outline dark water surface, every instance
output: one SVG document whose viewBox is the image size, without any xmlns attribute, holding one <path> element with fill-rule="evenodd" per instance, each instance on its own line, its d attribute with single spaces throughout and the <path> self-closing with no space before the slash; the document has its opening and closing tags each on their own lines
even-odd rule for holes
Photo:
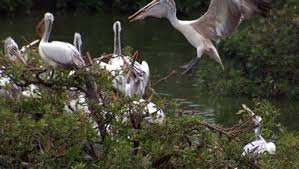
<svg viewBox="0 0 299 169">
<path fill-rule="evenodd" d="M 55 18 L 51 39 L 67 41 L 72 43 L 74 31 L 82 34 L 84 51 L 90 51 L 93 57 L 96 57 L 103 53 L 111 53 L 113 50 L 113 38 L 112 25 L 114 21 L 119 20 L 122 22 L 123 32 L 123 46 L 130 46 L 140 51 L 141 57 L 149 63 L 151 71 L 151 80 L 155 81 L 173 70 L 186 63 L 196 54 L 194 48 L 185 40 L 183 36 L 179 33 L 165 20 L 162 21 L 153 19 L 146 22 L 132 23 L 127 22 L 126 16 L 100 15 L 95 15 L 91 16 L 78 14 L 72 15 L 57 14 Z M 179 75 L 155 87 L 160 94 L 172 97 L 180 103 L 181 107 L 187 110 L 199 110 L 206 119 L 217 123 L 228 124 L 234 123 L 237 119 L 235 113 L 241 108 L 241 104 L 245 103 L 252 106 L 252 100 L 245 97 L 222 97 L 205 94 L 200 92 L 197 88 L 197 78 L 195 74 L 183 77 Z M 12 36 L 21 47 L 26 41 L 31 41 L 36 38 L 35 31 L 35 25 L 43 16 L 43 14 L 34 16 L 19 16 L 15 18 L 0 19 L 0 38 L 1 40 L 8 36 Z M 285 99 L 278 100 L 272 100 L 273 104 L 281 110 L 283 114 L 281 118 L 282 122 L 290 128 L 299 130 L 299 102 Z M 205 69 L 204 65 L 200 64 L 198 68 Z"/>
</svg>

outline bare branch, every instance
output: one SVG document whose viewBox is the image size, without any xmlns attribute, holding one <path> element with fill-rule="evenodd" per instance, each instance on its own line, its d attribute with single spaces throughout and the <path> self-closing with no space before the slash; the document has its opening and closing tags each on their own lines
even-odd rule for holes
<svg viewBox="0 0 299 169">
<path fill-rule="evenodd" d="M 172 70 L 167 76 L 163 77 L 157 81 L 152 84 L 151 86 L 155 86 L 162 82 L 167 80 L 171 77 L 177 73 L 176 70 Z"/>
</svg>

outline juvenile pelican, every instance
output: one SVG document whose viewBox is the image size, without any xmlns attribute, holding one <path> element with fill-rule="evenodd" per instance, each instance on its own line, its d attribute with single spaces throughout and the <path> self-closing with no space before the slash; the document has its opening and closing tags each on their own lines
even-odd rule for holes
<svg viewBox="0 0 299 169">
<path fill-rule="evenodd" d="M 130 97 L 134 95 L 143 96 L 145 92 L 145 89 L 149 81 L 150 71 L 147 62 L 143 61 L 141 64 L 136 61 L 138 53 L 135 54 L 135 59 L 123 55 L 121 49 L 121 36 L 120 38 L 121 30 L 121 23 L 118 21 L 113 24 L 114 38 L 114 51 L 112 57 L 108 63 L 100 62 L 100 66 L 112 73 L 115 78 L 113 81 L 113 87 L 119 91 Z M 125 73 L 126 68 L 129 69 L 128 73 Z"/>
<path fill-rule="evenodd" d="M 197 52 L 197 57 L 191 61 L 191 62 L 181 68 L 187 69 L 183 72 L 188 73 L 201 57 L 203 54 L 207 54 L 209 56 L 217 62 L 224 68 L 220 57 L 216 48 L 213 43 L 213 41 L 218 42 L 222 38 L 230 37 L 237 28 L 242 21 L 251 17 L 255 15 L 267 16 L 270 9 L 271 0 L 211 0 L 210 6 L 205 14 L 199 18 L 195 20 L 189 21 L 182 21 L 177 19 L 176 12 L 176 6 L 174 0 L 154 0 L 128 18 L 132 22 L 138 20 L 142 20 L 150 16 L 158 18 L 167 18 L 171 22 L 172 26 L 182 33 L 189 42 L 196 48 Z"/>
<path fill-rule="evenodd" d="M 24 57 L 24 54 L 22 55 L 16 42 L 10 37 L 8 37 L 4 42 L 4 50 L 5 54 L 10 60 L 14 62 L 18 59 L 20 61 L 24 64 L 27 65 L 27 63 Z"/>
<path fill-rule="evenodd" d="M 39 90 L 37 86 L 32 84 L 23 90 L 19 87 L 15 85 L 9 77 L 5 75 L 4 71 L 0 71 L 0 83 L 1 93 L 5 93 L 4 96 L 10 96 L 11 98 L 18 93 L 22 93 L 23 96 L 28 97 L 38 97 L 39 92 L 37 91 Z M 23 46 L 21 50 L 19 50 L 18 46 L 14 40 L 10 37 L 9 37 L 5 40 L 4 47 L 5 54 L 11 61 L 15 61 L 14 62 L 18 59 L 25 65 L 27 65 L 26 61 L 27 59 L 26 54 L 27 56 L 27 49 L 33 46 L 39 42 L 39 40 L 36 40 L 30 43 L 29 45 Z M 4 90 L 10 85 L 12 86 L 11 90 Z M 9 94 L 11 91 L 13 95 Z"/>
<path fill-rule="evenodd" d="M 260 135 L 259 135 L 258 139 L 244 146 L 244 152 L 242 154 L 244 157 L 245 155 L 256 156 L 262 154 L 265 152 L 267 152 L 272 155 L 274 155 L 276 151 L 276 147 L 274 143 L 270 142 L 266 142 L 264 138 Z"/>
<path fill-rule="evenodd" d="M 45 28 L 41 41 L 39 45 L 39 52 L 42 58 L 46 63 L 54 68 L 60 67 L 63 68 L 77 67 L 81 68 L 85 66 L 85 63 L 76 47 L 71 44 L 64 42 L 57 41 L 49 42 L 49 37 L 51 32 L 52 26 L 54 20 L 54 16 L 50 13 L 46 13 L 44 16 Z"/>
</svg>

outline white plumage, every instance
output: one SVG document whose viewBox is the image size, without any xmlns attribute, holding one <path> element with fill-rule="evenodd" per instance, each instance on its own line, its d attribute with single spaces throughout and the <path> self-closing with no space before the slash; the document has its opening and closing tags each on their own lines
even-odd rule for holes
<svg viewBox="0 0 299 169">
<path fill-rule="evenodd" d="M 25 90 L 23 88 L 23 90 L 12 82 L 11 78 L 9 78 L 2 70 L 0 73 L 1 78 L 0 79 L 0 86 L 1 90 L 0 92 L 2 96 L 7 96 L 11 98 L 15 97 L 19 97 L 21 94 L 26 97 L 38 97 L 39 93 L 39 88 L 35 85 L 32 84 L 28 86 Z M 22 64 L 27 65 L 27 49 L 36 44 L 40 41 L 36 40 L 26 46 L 23 46 L 21 50 L 20 51 L 17 44 L 11 37 L 7 37 L 4 43 L 4 49 L 6 57 L 8 57 L 12 62 L 16 62 L 17 60 L 21 61 Z"/>
<path fill-rule="evenodd" d="M 145 100 L 141 99 L 142 100 L 138 100 L 140 101 L 135 103 L 140 104 L 146 104 L 146 107 L 145 105 L 143 113 L 145 116 L 145 120 L 149 122 L 150 123 L 159 123 L 159 124 L 163 122 L 165 118 L 165 114 L 162 109 L 158 108 L 157 105 L 152 102 L 149 102 Z"/>
<path fill-rule="evenodd" d="M 70 95 L 73 95 L 72 98 L 67 105 L 66 104 L 64 110 L 67 112 L 81 111 L 86 113 L 89 114 L 90 114 L 90 111 L 87 103 L 86 96 L 84 93 L 80 92 L 70 92 Z M 82 50 L 81 52 L 83 41 L 82 43 L 82 39 L 81 34 L 80 34 L 76 32 L 74 35 L 74 39 L 73 43 L 75 47 L 76 47 L 80 54 L 81 57 L 82 55 Z M 68 76 L 69 77 L 75 74 L 75 71 L 71 71 Z"/>
<path fill-rule="evenodd" d="M 266 142 L 264 138 L 260 135 L 257 140 L 254 141 L 245 145 L 244 150 L 244 152 L 242 154 L 243 156 L 248 155 L 253 156 L 257 156 L 264 153 L 264 152 L 268 152 L 269 154 L 274 155 L 276 151 L 276 147 L 274 143 L 270 142 Z"/>
<path fill-rule="evenodd" d="M 80 68 L 85 66 L 85 63 L 80 54 L 80 53 L 76 47 L 69 43 L 57 41 L 49 42 L 48 43 L 51 30 L 54 19 L 54 16 L 50 13 L 46 13 L 44 17 L 45 27 L 45 31 L 43 35 L 42 39 L 39 45 L 39 52 L 43 60 L 49 65 L 55 68 L 59 67 L 63 68 L 78 67 Z"/>
<path fill-rule="evenodd" d="M 26 60 L 28 59 L 24 57 L 25 55 L 25 53 L 21 54 L 21 53 L 17 44 L 11 37 L 9 37 L 5 39 L 4 44 L 4 50 L 5 54 L 10 60 L 14 62 L 18 60 L 22 62 L 22 63 L 26 65 L 27 64 Z"/>
<path fill-rule="evenodd" d="M 266 142 L 266 140 L 262 137 L 261 132 L 262 126 L 261 121 L 262 123 L 262 119 L 261 117 L 257 115 L 245 105 L 242 105 L 244 109 L 248 111 L 252 117 L 252 120 L 255 126 L 254 131 L 256 139 L 252 142 L 244 146 L 244 151 L 242 154 L 243 156 L 247 155 L 252 156 L 257 156 L 264 153 L 265 152 L 267 152 L 272 155 L 275 154 L 276 148 L 275 144 L 271 142 Z"/>
</svg>

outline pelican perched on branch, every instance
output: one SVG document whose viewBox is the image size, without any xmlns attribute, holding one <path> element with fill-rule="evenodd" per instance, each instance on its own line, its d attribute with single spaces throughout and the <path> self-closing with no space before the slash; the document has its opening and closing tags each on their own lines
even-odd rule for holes
<svg viewBox="0 0 299 169">
<path fill-rule="evenodd" d="M 271 0 L 211 0 L 210 5 L 206 13 L 198 19 L 190 21 L 184 21 L 177 19 L 176 12 L 176 5 L 174 0 L 154 0 L 131 16 L 129 18 L 130 21 L 142 20 L 147 17 L 152 16 L 152 17 L 161 18 L 165 17 L 171 22 L 172 26 L 182 33 L 189 42 L 196 48 L 197 52 L 197 57 L 182 68 L 186 69 L 184 73 L 189 72 L 192 68 L 202 56 L 203 54 L 207 54 L 209 56 L 217 62 L 223 67 L 221 59 L 216 48 L 213 43 L 213 41 L 217 43 L 220 39 L 228 37 L 233 34 L 241 22 L 251 17 L 256 15 L 267 16 L 270 10 Z"/>
<path fill-rule="evenodd" d="M 266 142 L 264 138 L 262 137 L 261 132 L 262 126 L 261 121 L 262 123 L 262 118 L 256 114 L 244 104 L 241 106 L 251 115 L 253 124 L 255 125 L 254 131 L 256 138 L 256 140 L 244 146 L 244 151 L 242 154 L 243 156 L 248 155 L 252 156 L 256 156 L 265 152 L 267 152 L 272 155 L 275 154 L 276 148 L 275 144 L 271 142 Z"/>
<path fill-rule="evenodd" d="M 76 47 L 69 43 L 57 41 L 49 42 L 49 38 L 54 20 L 54 16 L 50 13 L 46 13 L 44 16 L 45 28 L 41 41 L 39 45 L 39 52 L 42 58 L 46 63 L 54 68 L 60 67 L 63 68 L 77 67 L 81 68 L 85 66 L 85 63 Z"/>
<path fill-rule="evenodd" d="M 145 92 L 145 89 L 149 81 L 150 72 L 148 64 L 143 60 L 141 64 L 136 61 L 139 53 L 135 53 L 133 57 L 134 59 L 131 58 L 122 54 L 121 45 L 121 36 L 120 38 L 121 30 L 121 23 L 118 21 L 113 24 L 114 38 L 114 51 L 112 57 L 108 63 L 100 62 L 100 66 L 112 73 L 115 78 L 113 81 L 113 87 L 119 91 L 130 97 L 134 95 L 143 96 Z M 127 72 L 126 74 L 126 70 L 128 70 Z"/>
<path fill-rule="evenodd" d="M 22 89 L 13 83 L 10 77 L 8 77 L 1 69 L 0 74 L 0 83 L 1 93 L 6 93 L 6 95 L 11 97 L 13 96 L 9 94 L 9 92 L 18 93 L 22 93 L 23 96 L 28 97 L 38 97 L 38 92 L 39 88 L 35 85 L 32 84 L 27 87 L 24 89 Z M 7 37 L 4 43 L 4 48 L 5 54 L 11 61 L 15 62 L 16 60 L 20 60 L 22 64 L 27 65 L 27 49 L 30 48 L 35 45 L 40 41 L 36 40 L 27 45 L 23 46 L 20 51 L 17 44 L 11 37 Z M 8 85 L 12 85 L 12 90 L 10 91 L 6 91 L 5 89 L 1 89 L 7 87 Z"/>
<path fill-rule="evenodd" d="M 16 42 L 10 37 L 9 37 L 5 39 L 4 44 L 4 50 L 5 54 L 10 60 L 11 61 L 15 62 L 17 60 L 21 61 L 21 63 L 25 64 L 23 65 L 27 65 L 26 59 L 24 54 L 22 55 Z"/>
</svg>

